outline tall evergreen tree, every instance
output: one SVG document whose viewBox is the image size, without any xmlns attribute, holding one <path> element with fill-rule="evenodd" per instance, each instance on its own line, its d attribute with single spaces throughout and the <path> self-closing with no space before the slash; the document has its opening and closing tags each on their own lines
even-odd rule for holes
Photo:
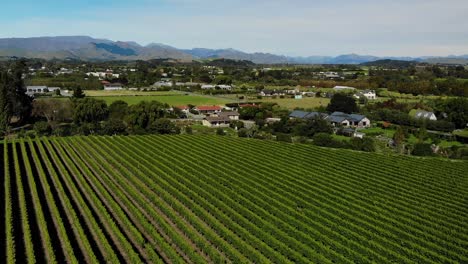
<svg viewBox="0 0 468 264">
<path fill-rule="evenodd" d="M 32 111 L 32 103 L 33 99 L 26 94 L 26 87 L 23 80 L 23 74 L 26 68 L 26 64 L 24 60 L 14 61 L 10 67 L 10 71 L 7 77 L 7 83 L 11 107 L 12 115 L 16 116 L 19 120 L 20 125 L 25 122 L 30 118 Z"/>
<path fill-rule="evenodd" d="M 3 134 L 6 130 L 9 124 L 10 119 L 11 115 L 10 106 L 8 98 L 7 72 L 5 71 L 0 71 L 0 134 Z"/>
</svg>

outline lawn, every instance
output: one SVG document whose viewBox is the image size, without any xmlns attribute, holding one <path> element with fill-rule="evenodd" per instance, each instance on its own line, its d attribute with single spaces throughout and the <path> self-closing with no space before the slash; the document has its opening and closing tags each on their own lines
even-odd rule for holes
<svg viewBox="0 0 468 264">
<path fill-rule="evenodd" d="M 222 98 L 208 97 L 196 95 L 145 95 L 139 96 L 125 95 L 123 96 L 94 96 L 94 98 L 104 100 L 108 104 L 118 100 L 122 100 L 126 102 L 130 105 L 137 104 L 142 101 L 157 101 L 168 104 L 172 106 L 187 105 L 187 104 L 198 105 L 223 105 L 232 101 Z"/>
<path fill-rule="evenodd" d="M 468 129 L 461 130 L 459 129 L 460 130 L 456 130 L 452 133 L 455 135 L 457 135 L 463 137 L 468 137 Z"/>
<path fill-rule="evenodd" d="M 86 96 L 96 97 L 111 96 L 156 96 L 177 95 L 181 95 L 185 94 L 183 92 L 175 91 L 142 91 L 120 90 L 116 91 L 94 90 L 87 90 L 83 92 L 85 92 Z"/>
<path fill-rule="evenodd" d="M 118 100 L 122 100 L 126 102 L 130 105 L 138 104 L 142 101 L 157 101 L 168 104 L 172 106 L 185 105 L 189 104 L 196 105 L 222 105 L 235 101 L 227 98 L 220 98 L 212 96 L 208 96 L 195 94 L 187 94 L 183 92 L 175 91 L 134 91 L 122 90 L 118 91 L 88 90 L 84 93 L 90 97 L 104 100 L 108 104 Z"/>
</svg>

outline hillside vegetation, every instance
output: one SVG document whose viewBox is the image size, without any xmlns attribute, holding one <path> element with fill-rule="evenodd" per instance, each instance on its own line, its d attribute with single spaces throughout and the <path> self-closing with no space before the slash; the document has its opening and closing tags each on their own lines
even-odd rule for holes
<svg viewBox="0 0 468 264">
<path fill-rule="evenodd" d="M 29 139 L 1 144 L 0 159 L 3 165 L 0 174 L 2 180 L 1 235 L 7 243 L 0 251 L 0 262 L 94 263 L 99 262 L 119 263 L 225 263 L 464 263 L 468 262 L 468 163 L 434 159 L 425 159 L 326 149 L 303 144 L 299 145 L 227 137 L 178 135 L 174 136 L 82 137 Z"/>
</svg>

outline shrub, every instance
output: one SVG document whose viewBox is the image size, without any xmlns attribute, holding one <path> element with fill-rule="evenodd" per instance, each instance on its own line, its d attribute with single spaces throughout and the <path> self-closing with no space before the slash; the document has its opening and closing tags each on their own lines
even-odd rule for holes
<svg viewBox="0 0 468 264">
<path fill-rule="evenodd" d="M 292 143 L 292 139 L 291 135 L 282 133 L 278 133 L 276 136 L 277 141 Z"/>
<path fill-rule="evenodd" d="M 433 152 L 431 146 L 431 144 L 427 143 L 416 143 L 414 146 L 412 153 L 412 155 L 419 156 L 433 156 Z"/>
<path fill-rule="evenodd" d="M 43 121 L 39 121 L 34 124 L 34 130 L 38 136 L 46 136 L 50 135 L 50 134 L 52 130 L 50 126 L 47 122 Z"/>
<path fill-rule="evenodd" d="M 238 133 L 238 137 L 247 138 L 249 136 L 248 129 L 244 128 L 240 128 L 242 129 L 239 129 L 237 135 Z"/>
<path fill-rule="evenodd" d="M 218 135 L 222 136 L 226 134 L 227 133 L 225 133 L 223 128 L 217 128 L 216 131 L 216 135 Z"/>
</svg>

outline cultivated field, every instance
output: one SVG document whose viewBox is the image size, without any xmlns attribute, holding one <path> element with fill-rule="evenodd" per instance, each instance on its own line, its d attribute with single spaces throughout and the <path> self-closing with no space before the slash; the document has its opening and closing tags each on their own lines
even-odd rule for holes
<svg viewBox="0 0 468 264">
<path fill-rule="evenodd" d="M 2 143 L 0 179 L 2 179 L 0 217 L 2 244 L 0 258 L 1 263 L 32 263 L 37 262 L 60 263 L 120 263 L 224 263 L 450 263 L 468 263 L 468 163 L 434 159 L 409 158 L 291 144 L 226 137 L 178 135 L 173 136 L 86 137 L 52 138 Z"/>
<path fill-rule="evenodd" d="M 196 105 L 222 105 L 234 101 L 230 99 L 191 93 L 186 93 L 178 91 L 130 91 L 126 90 L 116 91 L 88 90 L 85 91 L 86 95 L 97 99 L 103 99 L 108 105 L 115 101 L 120 100 L 127 102 L 130 105 L 137 104 L 143 101 L 156 101 L 174 106 L 185 105 L 189 104 Z"/>
<path fill-rule="evenodd" d="M 132 96 L 97 96 L 92 98 L 104 100 L 108 105 L 115 101 L 120 100 L 127 102 L 130 105 L 138 104 L 142 101 L 157 101 L 162 103 L 166 103 L 172 106 L 189 105 L 187 104 L 198 105 L 224 105 L 232 101 L 222 98 L 211 97 L 199 95 L 182 95 L 154 95 Z"/>
</svg>

